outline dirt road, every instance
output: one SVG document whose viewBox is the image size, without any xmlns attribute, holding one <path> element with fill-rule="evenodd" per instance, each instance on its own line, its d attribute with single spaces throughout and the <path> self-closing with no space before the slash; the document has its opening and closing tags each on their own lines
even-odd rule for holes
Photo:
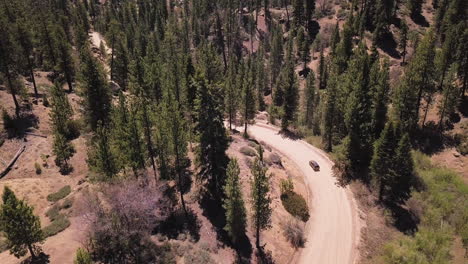
<svg viewBox="0 0 468 264">
<path fill-rule="evenodd" d="M 300 140 L 294 140 L 286 138 L 279 134 L 276 128 L 260 123 L 248 127 L 249 135 L 269 145 L 285 155 L 294 162 L 303 173 L 312 197 L 309 197 L 309 204 L 311 212 L 311 217 L 307 225 L 306 235 L 307 241 L 306 245 L 292 261 L 292 263 L 323 264 L 350 264 L 356 262 L 357 246 L 359 239 L 359 225 L 356 205 L 349 189 L 340 187 L 335 184 L 336 180 L 332 175 L 332 163 L 322 151 Z M 317 161 L 320 166 L 320 172 L 314 172 L 307 162 L 312 159 Z"/>
</svg>

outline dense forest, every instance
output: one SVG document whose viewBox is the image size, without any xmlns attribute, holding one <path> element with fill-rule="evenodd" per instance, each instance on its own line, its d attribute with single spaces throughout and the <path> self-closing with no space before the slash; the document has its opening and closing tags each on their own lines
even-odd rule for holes
<svg viewBox="0 0 468 264">
<path fill-rule="evenodd" d="M 187 0 L 173 1 L 151 0 L 5 0 L 0 2 L 0 87 L 8 92 L 13 108 L 2 107 L 3 126 L 7 138 L 21 137 L 22 127 L 28 109 L 37 107 L 39 101 L 49 108 L 54 162 L 64 176 L 74 170 L 70 161 L 77 151 L 73 140 L 83 136 L 86 140 L 89 181 L 95 184 L 108 184 L 108 194 L 117 198 L 108 205 L 115 210 L 96 209 L 96 217 L 87 248 L 78 250 L 75 263 L 174 263 L 170 245 L 153 243 L 148 230 L 165 228 L 153 225 L 169 211 L 179 207 L 183 224 L 192 225 L 192 212 L 186 205 L 187 188 L 194 180 L 200 187 L 200 203 L 211 208 L 224 224 L 220 231 L 236 251 L 241 252 L 247 222 L 253 220 L 259 264 L 271 261 L 262 250 L 261 231 L 271 226 L 271 206 L 269 178 L 260 146 L 257 150 L 259 154 L 251 166 L 251 198 L 244 193 L 240 184 L 238 161 L 225 154 L 231 141 L 230 136 L 237 128 L 245 138 L 249 138 L 248 129 L 259 113 L 267 114 L 269 123 L 279 126 L 283 135 L 305 139 L 328 152 L 335 162 L 334 174 L 341 185 L 360 182 L 376 197 L 378 206 L 389 212 L 395 223 L 402 218 L 401 211 L 409 212 L 411 224 L 404 224 L 404 234 L 388 242 L 378 259 L 385 263 L 450 263 L 452 259 L 450 252 L 455 236 L 461 237 L 463 248 L 468 251 L 468 186 L 452 171 L 431 165 L 425 156 L 450 145 L 463 155 L 468 153 L 468 135 L 447 133 L 468 113 L 468 3 L 463 0 L 346 0 L 336 1 L 294 0 Z M 40 244 L 45 238 L 38 218 L 28 204 L 16 197 L 12 190 L 5 188 L 0 215 L 0 229 L 6 238 L 8 249 L 18 258 L 29 252 L 33 259 L 39 259 Z M 338 8 L 336 24 L 326 31 L 317 20 L 333 15 L 335 3 Z M 47 79 L 55 85 L 45 88 L 36 83 L 37 72 L 47 72 Z M 140 213 L 133 207 L 123 205 L 125 197 L 141 197 Z M 162 192 L 163 182 L 173 182 L 172 194 Z M 123 190 L 118 187 L 127 184 L 127 179 L 138 181 L 138 185 Z M 434 10 L 430 20 L 423 13 L 423 5 Z M 240 252 L 236 259 L 239 263 L 248 262 Z M 72 107 L 71 94 L 78 103 L 78 110 Z M 253 215 L 246 214 L 246 205 L 252 205 Z M 92 40 L 96 36 L 104 36 L 97 44 Z M 175 203 L 165 202 L 166 196 L 171 196 Z"/>
</svg>

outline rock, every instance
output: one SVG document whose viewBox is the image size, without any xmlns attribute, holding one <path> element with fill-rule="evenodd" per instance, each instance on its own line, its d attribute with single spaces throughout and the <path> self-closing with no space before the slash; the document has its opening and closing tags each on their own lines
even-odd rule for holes
<svg viewBox="0 0 468 264">
<path fill-rule="evenodd" d="M 454 152 L 453 155 L 458 158 L 458 156 L 459 158 L 461 154 L 457 152 Z"/>
<path fill-rule="evenodd" d="M 120 90 L 121 88 L 116 82 L 112 81 L 111 80 L 110 85 L 111 91 L 115 94 L 117 94 Z"/>
<path fill-rule="evenodd" d="M 267 157 L 266 161 L 269 165 L 273 165 L 273 164 L 277 165 L 281 167 L 283 166 L 282 163 L 281 158 L 278 154 L 274 153 L 272 153 Z"/>
</svg>

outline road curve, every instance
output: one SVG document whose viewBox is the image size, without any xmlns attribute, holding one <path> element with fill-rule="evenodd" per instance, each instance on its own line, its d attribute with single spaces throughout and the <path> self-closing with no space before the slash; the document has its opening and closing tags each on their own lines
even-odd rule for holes
<svg viewBox="0 0 468 264">
<path fill-rule="evenodd" d="M 304 175 L 306 184 L 312 197 L 309 197 L 309 205 L 311 212 L 311 217 L 307 224 L 306 232 L 307 244 L 292 261 L 293 263 L 316 264 L 351 264 L 355 262 L 357 257 L 357 245 L 359 241 L 359 225 L 357 215 L 357 208 L 350 189 L 336 186 L 336 181 L 332 174 L 333 162 L 329 160 L 324 152 L 301 140 L 293 140 L 280 135 L 277 128 L 262 123 L 258 123 L 248 128 L 249 136 L 266 143 L 293 161 Z M 317 161 L 320 166 L 320 172 L 315 172 L 307 163 L 312 159 Z"/>
</svg>

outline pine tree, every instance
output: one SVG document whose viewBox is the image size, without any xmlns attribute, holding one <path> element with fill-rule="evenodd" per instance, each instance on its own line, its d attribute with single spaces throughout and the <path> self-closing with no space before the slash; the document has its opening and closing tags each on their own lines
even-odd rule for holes
<svg viewBox="0 0 468 264">
<path fill-rule="evenodd" d="M 92 147 L 88 149 L 88 158 L 87 162 L 91 169 L 96 172 L 105 176 L 106 176 L 105 180 L 111 180 L 119 171 L 117 164 L 116 158 L 114 154 L 111 150 L 109 139 L 109 135 L 108 128 L 104 127 L 100 120 L 97 125 L 95 137 L 92 140 Z"/>
<path fill-rule="evenodd" d="M 78 248 L 77 253 L 76 251 L 76 256 L 74 260 L 73 264 L 93 264 L 91 256 L 89 252 L 81 248 Z"/>
<path fill-rule="evenodd" d="M 296 114 L 298 106 L 299 92 L 298 84 L 296 75 L 292 64 L 286 64 L 286 86 L 283 88 L 284 92 L 283 117 L 282 115 L 282 130 L 287 130 L 291 122 L 295 121 L 296 118 Z"/>
<path fill-rule="evenodd" d="M 263 47 L 260 47 L 259 51 L 257 52 L 256 63 L 256 76 L 255 80 L 256 86 L 256 92 L 258 100 L 257 101 L 257 108 L 260 112 L 265 110 L 265 104 L 264 97 L 265 93 L 267 90 L 267 75 L 265 70 L 264 59 L 264 54 Z"/>
<path fill-rule="evenodd" d="M 308 75 L 307 77 L 305 91 L 305 101 L 304 106 L 305 104 L 305 109 L 304 118 L 305 124 L 309 129 L 313 127 L 314 119 L 315 112 L 319 112 L 317 111 L 316 98 L 317 94 L 315 82 L 314 72 L 312 70 Z"/>
<path fill-rule="evenodd" d="M 392 162 L 395 172 L 395 177 L 391 185 L 391 200 L 397 202 L 401 202 L 409 198 L 410 193 L 413 181 L 414 169 L 413 159 L 411 153 L 411 145 L 408 133 L 405 133 L 401 138 L 398 143 L 395 153 L 394 161 Z"/>
<path fill-rule="evenodd" d="M 312 16 L 314 12 L 315 8 L 315 0 L 305 0 L 304 20 L 304 24 L 307 29 L 309 30 L 309 35 L 310 33 L 310 23 L 312 19 Z"/>
<path fill-rule="evenodd" d="M 30 29 L 26 19 L 20 19 L 17 23 L 17 38 L 22 50 L 23 55 L 26 60 L 26 67 L 32 82 L 34 90 L 35 97 L 38 98 L 38 92 L 34 74 L 34 67 L 33 52 L 34 48 L 33 39 L 33 35 Z"/>
<path fill-rule="evenodd" d="M 327 85 L 327 77 L 328 79 L 327 72 L 327 67 L 325 59 L 323 52 L 323 49 L 320 50 L 319 65 L 319 70 L 318 68 L 319 74 L 319 89 L 326 89 Z"/>
<path fill-rule="evenodd" d="M 117 42 L 115 47 L 115 51 L 112 51 L 114 57 L 112 73 L 113 73 L 113 79 L 119 84 L 123 91 L 126 91 L 128 85 L 129 71 L 129 67 L 130 61 L 127 47 L 125 38 L 120 38 Z"/>
<path fill-rule="evenodd" d="M 337 47 L 340 42 L 339 26 L 338 22 L 337 22 L 331 36 L 330 43 L 330 54 L 335 54 Z"/>
<path fill-rule="evenodd" d="M 327 87 L 327 89 L 323 114 L 323 131 L 322 135 L 323 139 L 322 139 L 325 144 L 327 152 L 331 152 L 333 149 L 333 138 L 335 133 L 336 127 L 336 120 L 337 120 L 336 116 L 338 111 L 337 100 L 338 89 L 337 85 L 337 77 L 333 76 L 330 83 Z"/>
<path fill-rule="evenodd" d="M 231 159 L 228 165 L 227 170 L 227 176 L 226 183 L 224 187 L 224 194 L 226 198 L 223 201 L 223 207 L 226 211 L 226 225 L 224 228 L 227 232 L 233 243 L 235 244 L 239 241 L 241 237 L 245 235 L 246 229 L 246 209 L 245 209 L 239 177 L 240 171 L 239 166 L 236 159 Z"/>
<path fill-rule="evenodd" d="M 420 106 L 423 96 L 431 95 L 434 91 L 434 42 L 435 40 L 433 31 L 431 29 L 418 46 L 416 52 L 408 66 L 396 92 L 394 103 L 395 107 L 395 117 L 400 120 L 403 130 L 414 130 L 418 123 Z"/>
<path fill-rule="evenodd" d="M 381 134 L 380 138 L 375 142 L 374 147 L 373 157 L 370 164 L 370 173 L 372 180 L 373 184 L 377 189 L 379 201 L 383 201 L 389 193 L 389 186 L 392 182 L 396 172 L 394 170 L 395 164 L 393 164 L 396 153 L 395 149 L 398 141 L 395 137 L 394 125 L 390 122 L 385 125 L 385 127 Z"/>
<path fill-rule="evenodd" d="M 33 214 L 33 207 L 27 205 L 27 203 L 23 200 L 18 200 L 13 191 L 6 186 L 5 185 L 2 197 L 3 201 L 0 212 L 0 225 L 1 229 L 5 235 L 7 246 L 12 254 L 16 257 L 19 258 L 23 256 L 29 251 L 33 260 L 37 257 L 35 252 L 41 248 L 34 244 L 41 243 L 44 239 L 43 233 L 42 231 L 39 217 Z"/>
<path fill-rule="evenodd" d="M 401 52 L 401 56 L 403 56 L 402 61 L 402 65 L 404 65 L 407 52 L 408 33 L 408 27 L 406 23 L 405 23 L 403 19 L 402 22 L 400 30 L 400 40 L 398 46 L 400 48 Z"/>
<path fill-rule="evenodd" d="M 387 118 L 388 104 L 390 87 L 389 80 L 389 64 L 388 59 L 385 59 L 381 67 L 379 61 L 376 61 L 372 67 L 370 75 L 371 81 L 371 88 L 373 93 L 372 102 L 372 111 L 371 115 L 372 125 L 372 131 L 374 138 L 379 138 L 381 132 L 384 128 Z"/>
<path fill-rule="evenodd" d="M 269 175 L 267 175 L 266 170 L 263 165 L 261 161 L 257 158 L 254 162 L 253 166 L 251 171 L 253 178 L 251 185 L 251 198 L 253 210 L 253 214 L 252 218 L 254 223 L 253 222 L 256 232 L 256 246 L 259 250 L 260 246 L 260 231 L 271 227 L 271 216 L 272 212 L 271 203 L 271 199 L 269 195 Z"/>
<path fill-rule="evenodd" d="M 351 92 L 346 112 L 345 119 L 348 130 L 348 138 L 347 153 L 353 173 L 357 173 L 363 168 L 367 167 L 371 157 L 372 146 L 371 115 L 371 99 L 369 83 L 369 58 L 365 45 L 361 44 L 356 51 L 355 56 L 350 62 L 345 82 L 346 89 Z"/>
<path fill-rule="evenodd" d="M 75 150 L 68 138 L 72 135 L 69 126 L 69 122 L 73 115 L 73 111 L 66 95 L 61 86 L 57 81 L 52 89 L 51 95 L 52 107 L 50 115 L 53 127 L 54 138 L 53 145 L 53 152 L 56 157 L 55 162 L 60 168 L 61 173 L 65 173 L 70 172 L 71 168 L 68 162 L 75 152 Z"/>
<path fill-rule="evenodd" d="M 253 88 L 253 74 L 251 68 L 253 67 L 251 59 L 246 65 L 245 65 L 243 69 L 242 80 L 243 80 L 242 87 L 242 106 L 241 113 L 244 124 L 244 137 L 248 137 L 247 128 L 249 123 L 255 116 L 255 96 Z"/>
<path fill-rule="evenodd" d="M 304 0 L 293 0 L 293 19 L 294 27 L 297 28 L 302 25 L 303 25 L 304 17 Z"/>
<path fill-rule="evenodd" d="M 67 83 L 69 88 L 69 92 L 73 92 L 72 82 L 74 78 L 75 72 L 73 58 L 71 54 L 72 50 L 71 46 L 68 42 L 65 35 L 63 29 L 57 27 L 54 33 L 54 38 L 57 45 L 57 50 L 58 54 L 56 69 L 64 74 Z"/>
<path fill-rule="evenodd" d="M 226 168 L 228 163 L 228 159 L 225 153 L 228 147 L 228 142 L 223 121 L 222 102 L 220 90 L 216 86 L 208 84 L 202 72 L 197 72 L 194 78 L 195 85 L 197 85 L 197 91 L 196 110 L 198 122 L 196 128 L 199 134 L 199 145 L 196 151 L 197 155 L 197 165 L 201 168 L 200 177 L 207 182 L 207 188 L 211 195 L 218 197 L 221 195 L 225 179 Z"/>
<path fill-rule="evenodd" d="M 225 104 L 227 115 L 228 115 L 229 129 L 232 130 L 232 124 L 235 120 L 237 113 L 239 101 L 238 95 L 239 93 L 239 82 L 237 76 L 235 67 L 232 62 L 228 67 L 227 79 L 225 89 Z"/>
<path fill-rule="evenodd" d="M 438 108 L 439 116 L 440 117 L 438 126 L 441 131 L 444 127 L 447 117 L 448 117 L 455 112 L 459 103 L 459 92 L 455 84 L 454 84 L 456 68 L 456 65 L 453 65 L 449 71 L 449 78 L 445 84 L 442 92 L 443 98 Z"/>
<path fill-rule="evenodd" d="M 16 62 L 15 54 L 17 54 L 16 47 L 13 41 L 11 33 L 5 20 L 5 16 L 0 12 L 0 35 L 2 36 L 0 39 L 0 72 L 6 77 L 7 81 L 7 88 L 12 96 L 15 106 L 16 116 L 19 116 L 20 110 L 20 106 L 17 99 L 17 95 L 19 91 L 20 87 L 18 85 L 17 76 L 17 72 L 15 68 Z"/>
<path fill-rule="evenodd" d="M 275 27 L 273 31 L 272 32 L 272 39 L 271 41 L 272 45 L 270 55 L 270 66 L 269 66 L 271 73 L 270 79 L 271 83 L 270 82 L 270 87 L 273 87 L 276 82 L 278 76 L 280 72 L 283 60 L 283 35 L 282 28 L 280 27 Z"/>
<path fill-rule="evenodd" d="M 55 164 L 60 167 L 60 172 L 64 174 L 68 173 L 72 168 L 71 167 L 68 162 L 75 152 L 75 150 L 71 142 L 64 135 L 54 131 L 53 152 L 56 157 L 55 160 Z"/>
<path fill-rule="evenodd" d="M 424 2 L 421 0 L 407 0 L 406 5 L 406 6 L 410 13 L 410 15 L 413 19 L 416 17 L 421 15 L 422 3 Z"/>
<path fill-rule="evenodd" d="M 96 131 L 99 122 L 106 126 L 109 120 L 109 115 L 111 107 L 111 96 L 110 91 L 104 71 L 102 67 L 96 59 L 91 54 L 88 48 L 85 47 L 81 53 L 80 80 L 82 88 L 84 108 L 85 114 L 85 118 L 90 125 L 93 131 Z"/>
</svg>

